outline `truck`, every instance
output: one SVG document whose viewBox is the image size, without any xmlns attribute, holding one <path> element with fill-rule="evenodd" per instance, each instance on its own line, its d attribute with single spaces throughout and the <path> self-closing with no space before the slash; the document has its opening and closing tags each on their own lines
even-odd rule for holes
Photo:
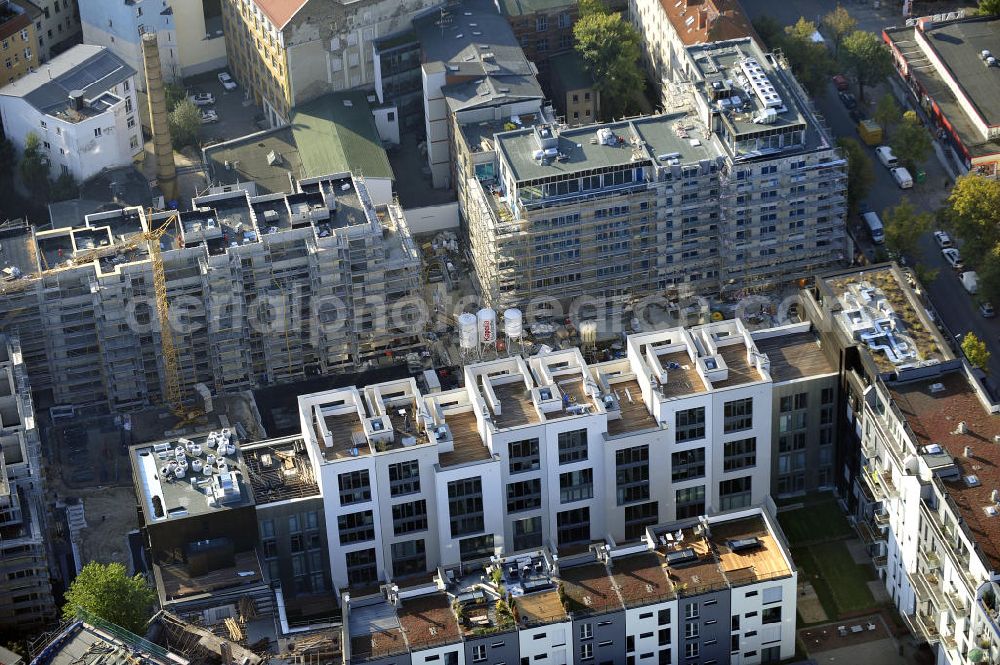
<svg viewBox="0 0 1000 665">
<path fill-rule="evenodd" d="M 978 291 L 978 274 L 974 271 L 968 271 L 961 273 L 960 278 L 962 285 L 969 294 L 975 295 Z"/>
<path fill-rule="evenodd" d="M 871 236 L 874 243 L 878 244 L 882 244 L 885 239 L 883 225 L 876 212 L 866 212 L 862 214 L 862 218 L 869 230 Z"/>
<path fill-rule="evenodd" d="M 866 119 L 859 122 L 857 126 L 857 130 L 861 138 L 866 145 L 873 146 L 879 145 L 883 139 L 883 129 L 878 123 L 870 119 Z"/>
</svg>

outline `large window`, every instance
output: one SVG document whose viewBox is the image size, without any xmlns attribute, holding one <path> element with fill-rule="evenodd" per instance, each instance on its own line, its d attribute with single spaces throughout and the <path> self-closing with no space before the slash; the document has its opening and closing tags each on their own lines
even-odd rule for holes
<svg viewBox="0 0 1000 665">
<path fill-rule="evenodd" d="M 452 538 L 479 532 L 484 530 L 484 520 L 481 478 L 477 478 L 448 482 L 450 528 Z"/>
<path fill-rule="evenodd" d="M 752 398 L 746 398 L 724 403 L 724 433 L 730 433 L 747 430 L 752 428 L 753 402 Z"/>
<path fill-rule="evenodd" d="M 675 452 L 671 454 L 671 474 L 673 482 L 678 482 L 703 477 L 705 474 L 705 448 L 697 448 L 692 450 Z"/>
<path fill-rule="evenodd" d="M 558 546 L 562 546 L 577 543 L 585 543 L 590 541 L 590 519 L 589 508 L 585 507 L 557 513 Z"/>
<path fill-rule="evenodd" d="M 649 499 L 649 479 L 648 446 L 644 445 L 616 451 L 616 477 L 617 505 L 624 505 L 628 503 Z"/>
<path fill-rule="evenodd" d="M 589 467 L 578 471 L 574 471 L 560 474 L 560 503 L 567 503 L 593 498 L 593 471 Z"/>
<path fill-rule="evenodd" d="M 725 511 L 749 506 L 751 501 L 751 494 L 752 480 L 751 475 L 722 481 L 719 484 L 720 506 L 720 510 Z"/>
<path fill-rule="evenodd" d="M 369 510 L 360 512 L 346 514 L 338 516 L 338 532 L 341 545 L 346 545 L 352 543 L 374 540 L 375 535 L 374 528 L 373 512 Z"/>
<path fill-rule="evenodd" d="M 393 526 L 394 535 L 398 536 L 405 534 L 426 530 L 428 526 L 426 505 L 426 501 L 421 499 L 413 502 L 397 504 L 392 506 Z"/>
<path fill-rule="evenodd" d="M 345 553 L 345 560 L 348 582 L 350 586 L 366 586 L 374 583 L 378 580 L 376 553 L 375 548 Z"/>
<path fill-rule="evenodd" d="M 417 460 L 411 460 L 410 461 L 402 462 L 389 465 L 390 495 L 394 497 L 409 494 L 420 492 L 420 486 L 419 465 Z"/>
<path fill-rule="evenodd" d="M 536 509 L 541 507 L 541 479 L 532 479 L 532 480 L 510 483 L 507 486 L 507 509 L 508 513 L 513 513 Z"/>
<path fill-rule="evenodd" d="M 576 431 L 563 432 L 558 434 L 559 464 L 566 464 L 574 462 L 586 460 L 588 458 L 587 437 L 587 429 L 574 430 Z"/>
<path fill-rule="evenodd" d="M 538 469 L 540 465 L 539 454 L 539 443 L 538 439 L 528 439 L 530 440 L 515 441 L 510 443 L 509 448 L 509 469 L 511 474 L 521 473 Z"/>
<path fill-rule="evenodd" d="M 493 533 L 464 539 L 459 541 L 460 551 L 460 558 L 463 562 L 488 558 L 495 554 L 494 539 Z"/>
<path fill-rule="evenodd" d="M 676 491 L 675 497 L 676 509 L 676 519 L 683 519 L 697 517 L 705 513 L 705 490 L 704 486 L 697 486 L 697 487 L 681 489 Z"/>
<path fill-rule="evenodd" d="M 696 407 L 698 408 L 689 409 L 676 412 L 675 417 L 675 438 L 676 442 L 682 442 L 692 440 L 700 439 L 705 437 L 705 407 Z"/>
<path fill-rule="evenodd" d="M 731 471 L 746 468 L 754 467 L 756 463 L 756 439 L 754 437 L 726 442 L 724 445 L 724 471 Z"/>
<path fill-rule="evenodd" d="M 513 531 L 513 547 L 514 551 L 520 551 L 528 549 L 539 548 L 542 544 L 542 523 L 540 516 L 512 521 Z"/>
<path fill-rule="evenodd" d="M 658 521 L 658 505 L 656 501 L 625 507 L 625 538 L 629 540 L 641 538 L 645 534 L 646 527 L 655 525 Z"/>
<path fill-rule="evenodd" d="M 340 504 L 343 506 L 368 501 L 371 499 L 371 491 L 370 487 L 369 474 L 367 470 L 357 471 L 339 474 L 338 479 L 340 494 Z"/>
<path fill-rule="evenodd" d="M 421 539 L 394 543 L 391 547 L 392 565 L 394 574 L 396 577 L 426 572 L 425 541 Z"/>
</svg>

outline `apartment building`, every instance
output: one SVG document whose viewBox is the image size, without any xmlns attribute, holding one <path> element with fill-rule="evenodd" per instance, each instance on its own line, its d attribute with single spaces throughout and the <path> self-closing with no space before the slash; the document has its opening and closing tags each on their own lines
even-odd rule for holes
<svg viewBox="0 0 1000 665">
<path fill-rule="evenodd" d="M 47 544 L 47 517 L 41 464 L 39 435 L 31 395 L 31 389 L 18 337 L 8 336 L 0 346 L 0 629 L 12 634 L 41 628 L 53 620 L 57 612 L 50 582 L 49 551 Z"/>
<path fill-rule="evenodd" d="M 697 523 L 664 524 L 647 528 L 641 539 L 632 546 L 615 546 L 612 541 L 568 557 L 556 557 L 545 548 L 509 556 L 494 556 L 486 567 L 486 574 L 460 567 L 441 567 L 430 577 L 401 579 L 383 587 L 384 595 L 344 595 L 344 663 L 467 663 L 544 662 L 556 664 L 602 662 L 623 665 L 633 661 L 672 664 L 690 662 L 776 663 L 794 653 L 796 573 L 782 537 L 767 512 L 755 509 Z"/>
<path fill-rule="evenodd" d="M 683 70 L 686 47 L 694 45 L 725 41 L 749 37 L 756 39 L 756 33 L 738 1 L 733 0 L 629 0 L 629 18 L 642 37 L 643 59 L 654 82 L 668 84 Z"/>
<path fill-rule="evenodd" d="M 81 28 L 79 13 L 78 0 L 32 0 L 34 4 L 41 10 L 41 15 L 35 19 L 35 28 L 38 39 L 39 49 L 39 60 L 42 64 L 46 62 L 80 42 Z"/>
<path fill-rule="evenodd" d="M 401 305 L 419 291 L 419 257 L 399 207 L 374 205 L 362 178 L 343 174 L 299 180 L 293 193 L 252 196 L 240 188 L 194 198 L 193 207 L 168 225 L 170 215 L 131 208 L 88 215 L 83 222 L 44 231 L 14 226 L 3 235 L 2 250 L 12 278 L 2 284 L 5 329 L 31 332 L 30 346 L 24 346 L 25 361 L 47 403 L 84 405 L 95 403 L 125 410 L 163 402 L 165 378 L 156 305 L 148 246 L 137 234 L 162 229 L 161 248 L 168 304 L 183 303 L 184 316 L 173 332 L 182 391 L 189 397 L 200 382 L 215 392 L 290 381 L 343 369 L 351 370 L 388 360 L 386 352 L 404 354 L 420 343 L 412 312 Z"/>
<path fill-rule="evenodd" d="M 35 134 L 41 140 L 42 154 L 48 159 L 52 178 L 67 174 L 79 181 L 85 180 L 105 169 L 131 165 L 134 156 L 143 151 L 136 94 L 136 71 L 111 52 L 99 46 L 78 45 L 47 62 L 45 69 L 26 75 L 0 89 L 0 111 L 5 136 L 12 141 L 19 151 L 23 151 L 28 135 Z"/>
<path fill-rule="evenodd" d="M 600 94 L 595 85 L 593 78 L 587 71 L 582 57 L 578 52 L 571 50 L 551 57 L 547 60 L 549 67 L 548 80 L 554 106 L 566 124 L 571 126 L 591 123 L 599 120 L 600 104 Z"/>
<path fill-rule="evenodd" d="M 317 0 L 223 0 L 222 17 L 229 65 L 235 78 L 252 94 L 256 103 L 262 105 L 266 116 L 273 126 L 286 123 L 293 107 L 326 93 L 374 85 L 376 81 L 372 45 L 375 40 L 409 30 L 415 16 L 427 9 L 439 4 L 439 0 L 363 0 L 356 2 Z"/>
<path fill-rule="evenodd" d="M 763 53 L 752 40 L 746 39 L 687 49 L 690 84 L 661 115 L 572 129 L 545 124 L 541 116 L 520 117 L 523 128 L 468 136 L 455 142 L 460 207 L 482 297 L 495 308 L 521 304 L 539 296 L 566 301 L 585 295 L 621 302 L 651 294 L 704 295 L 772 288 L 842 263 L 850 255 L 845 228 L 845 162 L 809 108 L 805 95 L 781 62 Z"/>
<path fill-rule="evenodd" d="M 955 158 L 954 162 L 965 170 L 997 178 L 1000 154 L 995 140 L 1000 134 L 1000 115 L 996 110 L 1000 101 L 996 94 L 997 61 L 995 56 L 1000 35 L 1000 18 L 993 16 L 962 18 L 956 12 L 924 17 L 900 27 L 885 28 L 882 35 L 892 54 L 899 75 L 911 92 L 913 102 L 919 105 L 933 121 L 937 132 Z"/>
<path fill-rule="evenodd" d="M 114 53 L 136 71 L 144 71 L 141 41 L 141 35 L 153 31 L 157 36 L 163 77 L 166 82 L 179 82 L 184 78 L 224 67 L 227 62 L 220 3 L 209 0 L 172 0 L 168 2 L 149 0 L 134 0 L 117 3 L 83 2 L 79 8 L 84 43 L 103 46 Z M 140 76 L 136 82 L 140 89 L 145 91 L 145 76 Z"/>
<path fill-rule="evenodd" d="M 527 59 L 537 66 L 539 78 L 544 82 L 549 82 L 549 65 L 552 54 L 572 50 L 575 44 L 573 28 L 579 16 L 579 5 L 575 0 L 496 0 L 497 7 L 510 24 L 515 36 Z"/>
<path fill-rule="evenodd" d="M 4 60 L 5 69 L 1 80 L 5 84 L 10 83 L 35 69 L 39 63 L 39 48 L 35 22 L 41 18 L 41 11 L 32 3 L 11 0 L 0 7 L 0 56 Z"/>
</svg>

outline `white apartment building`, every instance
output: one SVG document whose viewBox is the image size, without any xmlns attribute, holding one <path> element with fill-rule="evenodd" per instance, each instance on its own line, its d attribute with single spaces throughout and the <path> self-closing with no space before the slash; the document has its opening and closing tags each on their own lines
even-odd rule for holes
<svg viewBox="0 0 1000 665">
<path fill-rule="evenodd" d="M 144 72 L 141 38 L 143 33 L 156 32 L 162 70 L 165 81 L 171 82 L 226 66 L 226 49 L 219 4 L 200 0 L 170 0 L 166 3 L 154 0 L 134 0 L 120 3 L 83 2 L 79 8 L 84 42 L 105 47 L 138 72 Z M 140 89 L 145 91 L 145 76 L 140 76 L 137 81 Z"/>
<path fill-rule="evenodd" d="M 53 179 L 64 173 L 81 182 L 106 169 L 130 165 L 134 157 L 144 151 L 136 95 L 136 71 L 111 52 L 99 46 L 78 45 L 52 59 L 44 67 L 0 89 L 0 107 L 4 133 L 21 152 L 30 133 L 38 136 Z"/>
<path fill-rule="evenodd" d="M 79 0 L 39 0 L 33 3 L 41 10 L 42 15 L 36 19 L 35 26 L 40 49 L 39 62 L 44 63 L 52 58 L 53 51 L 58 53 L 65 44 L 77 42 L 81 27 L 77 15 Z"/>
<path fill-rule="evenodd" d="M 341 591 L 495 556 L 546 547 L 562 555 L 606 538 L 611 542 L 636 542 L 651 525 L 762 505 L 771 487 L 772 383 L 768 360 L 739 321 L 725 321 L 688 329 L 678 328 L 630 336 L 625 359 L 588 365 L 576 348 L 523 359 L 514 356 L 465 365 L 463 388 L 421 396 L 413 379 L 334 390 L 299 397 L 301 428 L 324 499 L 334 585 Z"/>
</svg>

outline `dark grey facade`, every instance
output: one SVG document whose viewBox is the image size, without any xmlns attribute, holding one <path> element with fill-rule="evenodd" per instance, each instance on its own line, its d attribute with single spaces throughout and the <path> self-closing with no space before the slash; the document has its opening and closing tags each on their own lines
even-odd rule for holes
<svg viewBox="0 0 1000 665">
<path fill-rule="evenodd" d="M 839 375 L 812 377 L 773 386 L 772 426 L 773 448 L 772 452 L 771 495 L 784 496 L 807 493 L 822 489 L 832 489 L 835 483 L 836 404 L 839 387 Z"/>
<path fill-rule="evenodd" d="M 260 537 L 261 564 L 267 577 L 271 582 L 279 581 L 286 601 L 311 594 L 328 593 L 333 589 L 330 576 L 329 551 L 322 497 L 317 496 L 304 499 L 266 504 L 256 506 Z"/>
<path fill-rule="evenodd" d="M 575 663 L 586 662 L 593 662 L 599 665 L 625 665 L 626 661 L 625 645 L 626 639 L 626 618 L 624 610 L 573 618 L 573 654 Z M 584 649 L 592 649 L 593 661 L 585 659 Z"/>
<path fill-rule="evenodd" d="M 675 643 L 680 647 L 676 662 L 721 663 L 728 663 L 730 658 L 731 615 L 730 592 L 728 588 L 723 588 L 717 591 L 679 599 L 679 615 L 677 619 L 678 635 Z"/>
<path fill-rule="evenodd" d="M 517 630 L 513 630 L 481 637 L 467 636 L 464 643 L 465 653 L 465 664 L 470 665 L 474 664 L 481 665 L 516 665 L 519 661 L 519 636 Z M 485 659 L 481 656 L 485 655 Z"/>
</svg>

